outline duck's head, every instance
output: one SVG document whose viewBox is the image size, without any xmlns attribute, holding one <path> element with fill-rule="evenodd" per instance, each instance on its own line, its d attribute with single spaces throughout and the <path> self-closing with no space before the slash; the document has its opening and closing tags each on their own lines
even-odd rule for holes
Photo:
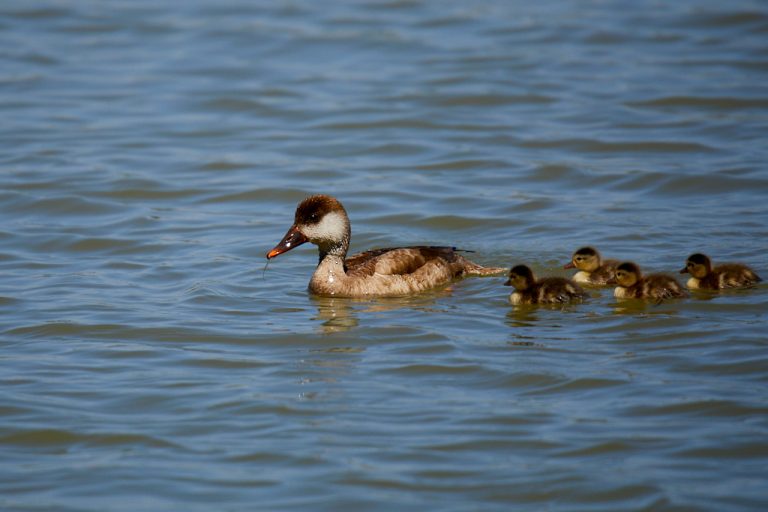
<svg viewBox="0 0 768 512">
<path fill-rule="evenodd" d="M 631 262 L 624 262 L 619 265 L 616 270 L 616 280 L 620 287 L 630 287 L 637 283 L 641 279 L 642 275 L 639 266 Z"/>
<path fill-rule="evenodd" d="M 535 283 L 535 277 L 532 270 L 527 265 L 517 265 L 512 267 L 508 275 L 508 280 L 503 284 L 506 286 L 512 286 L 518 290 L 525 290 Z"/>
<path fill-rule="evenodd" d="M 348 248 L 351 231 L 348 216 L 342 204 L 336 199 L 327 195 L 313 195 L 303 200 L 297 207 L 293 224 L 280 242 L 266 254 L 269 260 L 306 242 L 311 242 L 319 247 L 321 255 L 332 254 L 344 256 Z"/>
<path fill-rule="evenodd" d="M 686 261 L 686 265 L 680 270 L 680 274 L 689 273 L 696 279 L 702 279 L 710 273 L 712 268 L 711 261 L 708 256 L 700 253 L 696 253 L 689 256 Z"/>
<path fill-rule="evenodd" d="M 563 267 L 564 269 L 576 268 L 581 271 L 588 272 L 593 272 L 599 268 L 601 264 L 601 257 L 598 251 L 592 247 L 582 247 L 573 253 L 571 261 Z"/>
</svg>

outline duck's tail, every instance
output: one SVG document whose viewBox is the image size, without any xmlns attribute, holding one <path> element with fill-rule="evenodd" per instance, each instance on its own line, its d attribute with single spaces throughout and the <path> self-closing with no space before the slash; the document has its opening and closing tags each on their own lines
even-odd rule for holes
<svg viewBox="0 0 768 512">
<path fill-rule="evenodd" d="M 470 276 L 478 276 L 482 277 L 487 276 L 495 276 L 506 275 L 509 269 L 498 267 L 485 267 L 464 258 L 465 262 L 465 275 Z"/>
</svg>

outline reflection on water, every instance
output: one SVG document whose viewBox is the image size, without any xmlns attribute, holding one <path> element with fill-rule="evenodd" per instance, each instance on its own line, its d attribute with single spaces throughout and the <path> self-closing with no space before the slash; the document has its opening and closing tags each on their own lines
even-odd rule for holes
<svg viewBox="0 0 768 512">
<path fill-rule="evenodd" d="M 379 313 L 395 313 L 399 310 L 409 310 L 427 313 L 431 312 L 435 313 L 443 310 L 437 307 L 439 299 L 450 297 L 453 292 L 453 285 L 448 287 L 435 289 L 419 295 L 406 297 L 366 298 L 347 298 L 325 297 L 313 295 L 309 298 L 317 309 L 317 315 L 312 319 L 320 322 L 320 331 L 324 334 L 331 334 L 347 331 L 359 325 L 358 316 Z"/>
<path fill-rule="evenodd" d="M 638 299 L 617 299 L 611 306 L 613 310 L 614 314 L 623 315 L 674 315 L 680 313 L 679 306 L 680 301 L 688 299 L 677 299 L 657 301 Z"/>
<path fill-rule="evenodd" d="M 312 302 L 317 306 L 317 315 L 311 319 L 321 321 L 319 328 L 320 332 L 324 334 L 331 334 L 350 330 L 358 325 L 359 321 L 355 313 L 352 301 L 349 299 L 318 297 L 312 297 Z"/>
</svg>

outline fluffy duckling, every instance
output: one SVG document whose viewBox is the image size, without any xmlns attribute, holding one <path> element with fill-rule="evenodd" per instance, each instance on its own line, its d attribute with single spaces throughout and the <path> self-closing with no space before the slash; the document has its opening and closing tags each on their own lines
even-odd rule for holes
<svg viewBox="0 0 768 512">
<path fill-rule="evenodd" d="M 616 268 L 620 262 L 612 259 L 602 260 L 600 253 L 595 248 L 587 246 L 579 249 L 573 253 L 571 261 L 562 268 L 566 269 L 575 268 L 579 271 L 573 276 L 572 280 L 578 283 L 599 286 L 612 285 L 616 284 L 615 274 Z"/>
<path fill-rule="evenodd" d="M 709 257 L 700 253 L 694 253 L 687 258 L 686 266 L 679 270 L 681 274 L 689 273 L 692 277 L 687 281 L 686 286 L 691 289 L 701 289 L 714 290 L 751 286 L 763 280 L 752 270 L 743 264 L 723 264 L 713 267 Z"/>
<path fill-rule="evenodd" d="M 688 295 L 680 284 L 671 275 L 660 273 L 650 274 L 644 277 L 639 266 L 631 262 L 623 262 L 616 268 L 616 280 L 618 285 L 613 293 L 616 298 L 654 299 L 659 302 L 667 299 L 684 297 Z"/>
<path fill-rule="evenodd" d="M 537 280 L 532 270 L 527 265 L 518 265 L 511 268 L 508 279 L 503 285 L 515 287 L 515 291 L 510 295 L 509 299 L 512 304 L 553 304 L 584 300 L 589 296 L 575 283 L 569 279 L 558 277 L 550 277 Z"/>
</svg>

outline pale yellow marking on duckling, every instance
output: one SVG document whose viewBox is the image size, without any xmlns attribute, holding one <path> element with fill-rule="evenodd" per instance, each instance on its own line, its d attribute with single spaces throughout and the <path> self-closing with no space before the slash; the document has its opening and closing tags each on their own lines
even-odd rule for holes
<svg viewBox="0 0 768 512">
<path fill-rule="evenodd" d="M 614 289 L 614 297 L 622 299 L 629 298 L 627 294 L 627 288 L 620 286 L 619 286 Z"/>
<path fill-rule="evenodd" d="M 578 271 L 577 273 L 573 275 L 572 280 L 578 283 L 587 284 L 591 283 L 590 282 L 591 272 L 582 271 Z"/>
</svg>

